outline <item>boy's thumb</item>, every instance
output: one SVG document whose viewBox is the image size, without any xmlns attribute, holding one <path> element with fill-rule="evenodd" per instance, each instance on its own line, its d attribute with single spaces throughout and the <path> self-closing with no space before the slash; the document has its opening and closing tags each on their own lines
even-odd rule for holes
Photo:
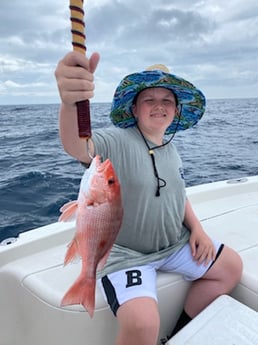
<svg viewBox="0 0 258 345">
<path fill-rule="evenodd" d="M 94 73 L 96 69 L 100 59 L 100 57 L 99 53 L 95 52 L 91 55 L 91 56 L 89 60 L 90 65 L 90 69 L 91 73 Z"/>
</svg>

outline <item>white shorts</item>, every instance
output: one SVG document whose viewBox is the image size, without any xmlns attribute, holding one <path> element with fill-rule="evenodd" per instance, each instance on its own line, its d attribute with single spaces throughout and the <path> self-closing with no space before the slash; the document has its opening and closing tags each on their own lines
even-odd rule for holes
<svg viewBox="0 0 258 345">
<path fill-rule="evenodd" d="M 185 280 L 193 281 L 199 279 L 206 273 L 216 260 L 220 254 L 223 248 L 223 244 L 214 240 L 213 241 L 217 254 L 215 260 L 206 265 L 204 263 L 200 264 L 193 259 L 189 243 L 187 243 L 178 251 L 170 255 L 169 257 L 150 263 L 144 265 L 121 270 L 107 275 L 98 280 L 100 286 L 105 298 L 114 314 L 116 315 L 118 308 L 124 303 L 132 299 L 139 297 L 150 297 L 157 300 L 156 287 L 156 278 L 157 270 L 165 272 L 182 274 Z"/>
</svg>

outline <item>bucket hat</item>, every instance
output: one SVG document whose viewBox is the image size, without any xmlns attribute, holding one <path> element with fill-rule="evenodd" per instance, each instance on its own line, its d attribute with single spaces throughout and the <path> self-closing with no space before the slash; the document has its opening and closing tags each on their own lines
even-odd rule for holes
<svg viewBox="0 0 258 345">
<path fill-rule="evenodd" d="M 165 134 L 172 134 L 177 131 L 187 129 L 195 125 L 202 117 L 204 113 L 206 104 L 205 97 L 202 92 L 191 83 L 184 79 L 173 74 L 171 74 L 166 66 L 160 64 L 151 66 L 144 71 L 128 75 L 122 79 L 115 91 L 111 107 L 110 118 L 114 125 L 121 128 L 131 127 L 136 125 L 136 120 L 132 111 L 132 105 L 137 95 L 146 88 L 161 87 L 171 90 L 177 98 L 179 111 L 172 122 L 166 130 Z"/>
</svg>

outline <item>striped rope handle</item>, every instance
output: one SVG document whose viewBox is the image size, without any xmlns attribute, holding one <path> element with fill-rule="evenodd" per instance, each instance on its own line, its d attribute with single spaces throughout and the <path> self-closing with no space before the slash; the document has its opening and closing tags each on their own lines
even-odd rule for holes
<svg viewBox="0 0 258 345">
<path fill-rule="evenodd" d="M 86 47 L 85 43 L 86 39 L 85 33 L 84 13 L 83 6 L 83 0 L 70 0 L 71 25 L 72 39 L 73 50 L 78 51 L 84 54 L 86 53 Z M 87 139 L 91 138 L 91 132 L 90 109 L 90 105 L 89 100 L 84 100 L 76 103 L 77 107 L 77 116 L 79 133 L 79 137 Z"/>
</svg>

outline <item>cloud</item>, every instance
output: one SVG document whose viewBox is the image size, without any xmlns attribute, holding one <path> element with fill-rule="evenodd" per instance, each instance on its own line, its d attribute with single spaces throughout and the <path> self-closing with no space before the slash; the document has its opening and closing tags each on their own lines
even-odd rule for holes
<svg viewBox="0 0 258 345">
<path fill-rule="evenodd" d="M 99 0 L 85 3 L 85 16 L 88 56 L 94 51 L 100 51 L 101 59 L 96 75 L 96 84 L 95 101 L 110 101 L 115 87 L 124 75 L 140 70 L 154 63 L 164 63 L 176 74 L 188 79 L 202 89 L 208 98 L 223 97 L 257 97 L 258 79 L 256 58 L 258 51 L 258 4 L 256 0 L 232 0 L 224 1 L 200 0 L 158 0 L 151 2 L 144 0 Z M 0 13 L 1 18 L 0 25 L 0 104 L 19 102 L 59 102 L 58 94 L 54 78 L 54 71 L 59 60 L 71 49 L 70 17 L 69 4 L 61 0 L 38 0 L 34 2 L 27 0 L 15 0 L 1 2 Z M 19 92 L 24 92 L 23 98 L 17 96 Z M 31 97 L 32 92 L 35 97 Z"/>
</svg>

